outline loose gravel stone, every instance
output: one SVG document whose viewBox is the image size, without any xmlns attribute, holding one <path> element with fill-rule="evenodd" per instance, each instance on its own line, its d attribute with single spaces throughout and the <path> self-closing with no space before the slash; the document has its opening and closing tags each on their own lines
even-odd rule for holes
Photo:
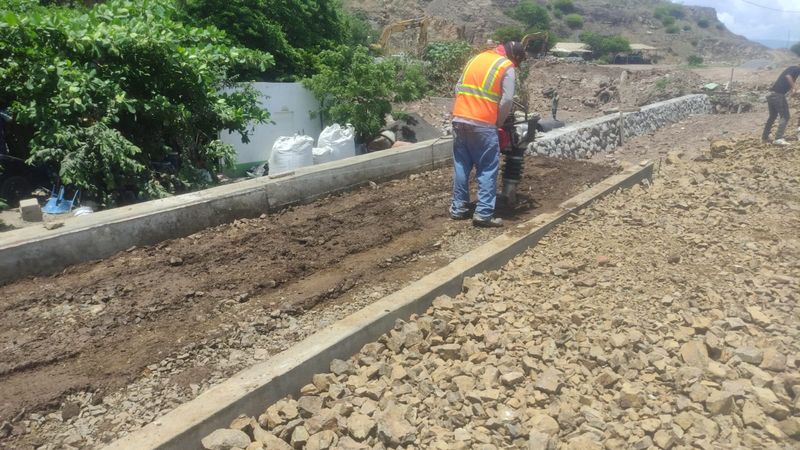
<svg viewBox="0 0 800 450">
<path fill-rule="evenodd" d="M 653 182 L 611 195 L 577 214 L 501 269 L 466 278 L 462 294 L 438 297 L 424 314 L 396 323 L 394 328 L 347 361 L 333 361 L 330 374 L 317 374 L 296 401 L 288 399 L 267 406 L 258 423 L 271 425 L 265 430 L 295 448 L 391 448 L 482 449 L 519 448 L 558 450 L 587 449 L 795 448 L 800 444 L 800 393 L 797 291 L 800 278 L 800 184 L 800 151 L 789 152 L 746 141 L 693 162 L 674 154 Z"/>
</svg>

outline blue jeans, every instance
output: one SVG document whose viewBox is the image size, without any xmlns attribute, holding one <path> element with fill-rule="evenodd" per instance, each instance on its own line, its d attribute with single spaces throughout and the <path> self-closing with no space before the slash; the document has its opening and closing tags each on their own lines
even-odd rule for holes
<svg viewBox="0 0 800 450">
<path fill-rule="evenodd" d="M 454 159 L 454 173 L 453 196 L 450 213 L 455 216 L 463 216 L 469 212 L 468 205 L 470 201 L 469 186 L 469 177 L 473 167 L 476 167 L 476 177 L 478 185 L 478 202 L 472 219 L 479 220 L 488 220 L 493 217 L 496 203 L 496 185 L 499 168 L 499 142 L 496 127 L 482 127 L 454 122 L 454 132 L 455 136 L 453 149 Z"/>
</svg>

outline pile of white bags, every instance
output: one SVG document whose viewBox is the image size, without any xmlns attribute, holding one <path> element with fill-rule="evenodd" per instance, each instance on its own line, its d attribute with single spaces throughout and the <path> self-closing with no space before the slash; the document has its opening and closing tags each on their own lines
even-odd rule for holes
<svg viewBox="0 0 800 450">
<path fill-rule="evenodd" d="M 269 161 L 269 174 L 274 175 L 293 170 L 314 164 L 313 149 L 314 139 L 308 136 L 295 135 L 279 137 L 273 146 Z"/>
<path fill-rule="evenodd" d="M 313 149 L 313 164 L 319 164 L 334 161 L 355 156 L 356 152 L 354 133 L 354 128 L 349 124 L 343 127 L 338 124 L 333 124 L 323 130 L 319 137 L 317 147 Z"/>
</svg>

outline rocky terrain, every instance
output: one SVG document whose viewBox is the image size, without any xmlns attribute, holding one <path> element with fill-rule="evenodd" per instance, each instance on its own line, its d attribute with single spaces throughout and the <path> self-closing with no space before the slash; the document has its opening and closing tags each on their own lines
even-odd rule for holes
<svg viewBox="0 0 800 450">
<path fill-rule="evenodd" d="M 699 55 L 711 63 L 740 63 L 749 59 L 769 57 L 769 52 L 767 48 L 732 33 L 718 20 L 715 9 L 691 6 L 684 8 L 684 17 L 676 22 L 680 32 L 672 34 L 666 32 L 666 27 L 653 15 L 658 6 L 671 4 L 665 0 L 575 0 L 576 12 L 583 16 L 585 23 L 582 29 L 573 30 L 551 12 L 551 29 L 557 34 L 560 41 L 577 42 L 579 33 L 583 30 L 612 35 L 621 35 L 633 42 L 646 44 L 662 49 L 661 54 L 665 61 L 683 63 L 689 55 Z M 430 40 L 450 40 L 462 38 L 474 44 L 482 44 L 500 27 L 510 25 L 522 25 L 504 13 L 518 4 L 519 0 L 480 0 L 465 2 L 458 0 L 404 0 L 388 2 L 372 0 L 348 0 L 343 3 L 350 10 L 365 14 L 376 29 L 381 30 L 387 24 L 406 19 L 428 16 L 433 19 L 429 35 Z M 548 7 L 551 2 L 540 0 L 536 2 Z"/>
<path fill-rule="evenodd" d="M 709 150 L 693 155 L 673 151 L 666 156 L 653 183 L 616 194 L 593 205 L 501 269 L 466 280 L 463 293 L 454 298 L 439 297 L 425 315 L 397 322 L 394 329 L 346 361 L 333 360 L 329 373 L 316 374 L 298 398 L 286 398 L 265 408 L 260 417 L 242 417 L 202 439 L 204 449 L 242 449 L 479 448 L 584 449 L 796 448 L 800 439 L 800 346 L 797 295 L 800 278 L 800 145 L 784 148 L 761 146 L 753 140 L 712 143 Z"/>
</svg>

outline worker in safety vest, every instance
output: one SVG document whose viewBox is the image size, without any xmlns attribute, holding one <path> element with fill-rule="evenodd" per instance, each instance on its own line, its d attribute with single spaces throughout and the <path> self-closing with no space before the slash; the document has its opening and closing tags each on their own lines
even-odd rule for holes
<svg viewBox="0 0 800 450">
<path fill-rule="evenodd" d="M 457 220 L 470 218 L 469 174 L 475 166 L 478 189 L 478 201 L 472 218 L 474 226 L 493 227 L 502 227 L 502 220 L 494 217 L 496 198 L 496 186 L 499 169 L 499 147 L 498 130 L 512 110 L 516 75 L 515 70 L 526 57 L 526 51 L 520 43 L 512 41 L 477 55 L 468 62 L 456 89 L 456 97 L 453 111 L 454 155 L 454 176 L 453 195 L 450 211 L 451 218 Z"/>
</svg>

